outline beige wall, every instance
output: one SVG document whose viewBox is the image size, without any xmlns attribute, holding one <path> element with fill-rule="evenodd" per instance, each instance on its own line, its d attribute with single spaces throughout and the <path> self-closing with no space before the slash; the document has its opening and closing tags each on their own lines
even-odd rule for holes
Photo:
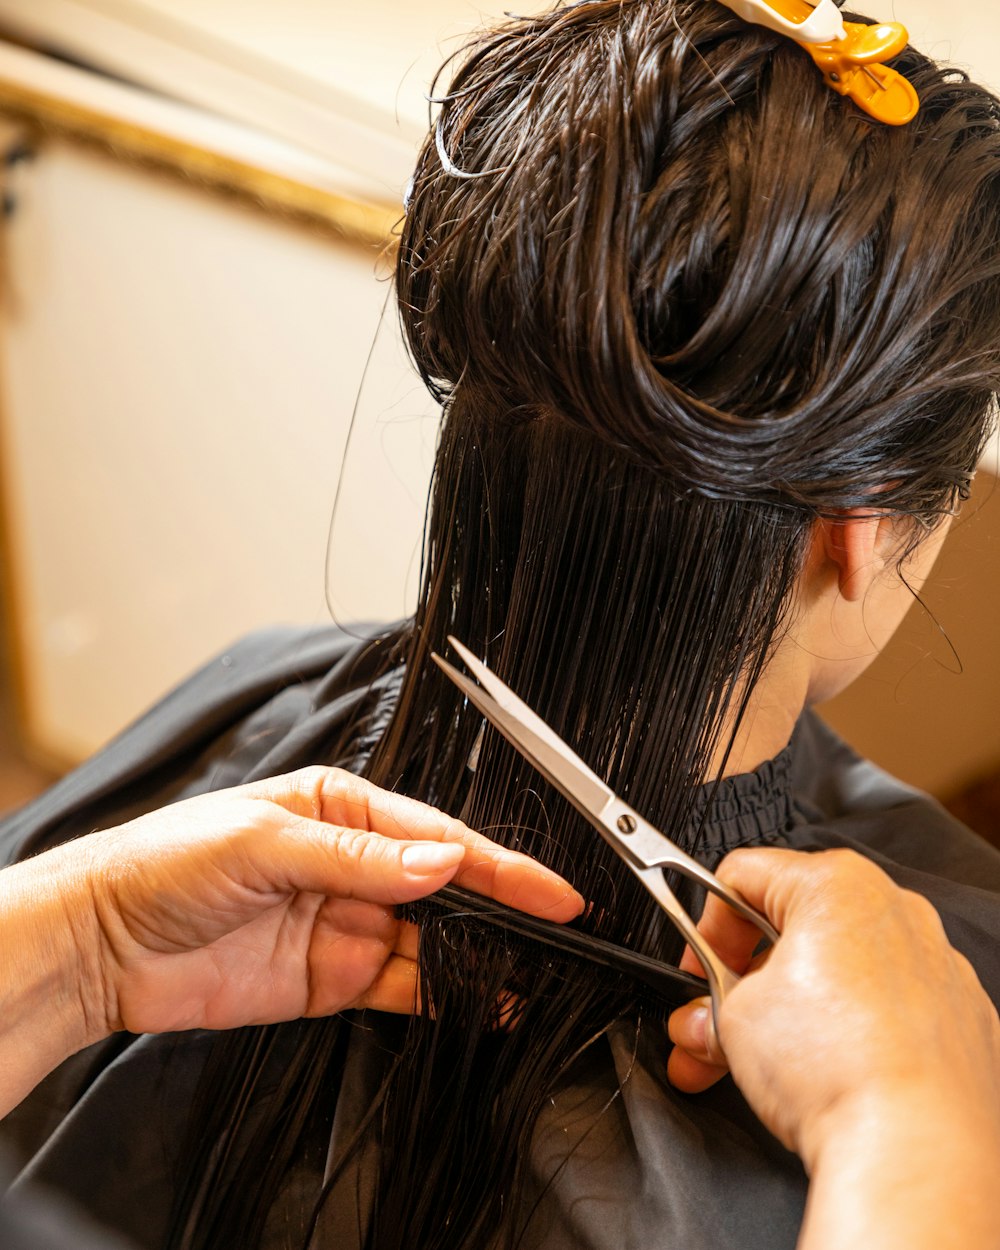
<svg viewBox="0 0 1000 1250">
<path fill-rule="evenodd" d="M 325 543 L 352 405 L 386 290 L 375 278 L 375 250 L 322 237 L 66 143 L 49 143 L 11 185 L 17 207 L 5 230 L 5 295 L 1 319 L 3 468 L 24 682 L 32 737 L 49 754 L 72 760 L 91 750 L 204 658 L 250 628 L 279 621 L 321 622 L 329 618 L 324 597 Z M 393 617 L 403 608 L 403 589 L 378 577 L 369 563 L 350 574 L 368 611 Z"/>
<path fill-rule="evenodd" d="M 222 40 L 250 55 L 290 66 L 317 83 L 334 84 L 376 109 L 397 112 L 406 126 L 419 127 L 427 115 L 423 92 L 443 55 L 453 50 L 463 34 L 511 9 L 510 0 L 364 0 L 363 4 L 332 3 L 328 0 L 142 0 L 141 12 L 165 25 L 183 25 L 200 32 L 203 41 Z M 844 6 L 883 20 L 896 20 L 908 25 L 913 42 L 929 54 L 969 65 L 981 78 L 1000 86 L 1000 8 L 990 0 L 961 0 L 953 5 L 937 0 L 861 0 Z M 131 7 L 121 0 L 72 0 L 80 10 L 119 14 Z M 527 15 L 551 7 L 547 0 L 523 0 L 514 10 Z M 43 10 L 56 0 L 30 0 L 32 9 Z M 25 5 L 25 0 L 3 0 L 6 5 Z"/>
</svg>

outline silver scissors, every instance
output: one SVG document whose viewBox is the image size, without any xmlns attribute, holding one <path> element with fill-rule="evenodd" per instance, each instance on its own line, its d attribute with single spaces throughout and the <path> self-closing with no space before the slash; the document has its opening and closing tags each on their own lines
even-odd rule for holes
<svg viewBox="0 0 1000 1250">
<path fill-rule="evenodd" d="M 723 1000 L 742 979 L 726 965 L 698 931 L 696 925 L 668 884 L 663 869 L 673 869 L 727 902 L 740 915 L 755 925 L 773 944 L 780 935 L 760 912 L 626 804 L 574 753 L 540 717 L 525 705 L 490 669 L 452 636 L 448 640 L 481 685 L 477 685 L 436 654 L 431 654 L 435 662 L 494 727 L 586 817 L 641 882 L 685 938 L 704 968 L 717 1022 Z"/>
</svg>

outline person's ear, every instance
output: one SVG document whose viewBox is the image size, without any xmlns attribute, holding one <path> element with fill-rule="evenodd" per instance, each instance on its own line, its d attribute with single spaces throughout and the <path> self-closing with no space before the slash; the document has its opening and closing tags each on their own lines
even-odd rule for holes
<svg viewBox="0 0 1000 1250">
<path fill-rule="evenodd" d="M 840 594 L 847 602 L 858 602 L 864 598 L 873 583 L 882 573 L 893 548 L 895 537 L 894 519 L 886 514 L 860 508 L 847 510 L 834 516 L 817 519 L 816 538 L 823 559 L 835 573 Z"/>
</svg>

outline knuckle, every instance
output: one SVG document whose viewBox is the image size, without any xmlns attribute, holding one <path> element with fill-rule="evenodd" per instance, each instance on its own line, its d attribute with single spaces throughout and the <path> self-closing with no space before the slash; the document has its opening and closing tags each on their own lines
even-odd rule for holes
<svg viewBox="0 0 1000 1250">
<path fill-rule="evenodd" d="M 321 765 L 308 765 L 298 770 L 291 775 L 291 782 L 294 790 L 308 801 L 313 816 L 317 816 L 321 808 L 323 793 L 329 782 L 330 774 L 333 770 Z"/>
<path fill-rule="evenodd" d="M 936 908 L 925 896 L 910 889 L 903 889 L 902 891 L 906 904 L 912 916 L 922 925 L 930 929 L 936 934 L 944 934 L 943 924 L 939 913 Z"/>
<path fill-rule="evenodd" d="M 464 842 L 468 840 L 470 832 L 467 826 L 457 818 L 441 813 L 443 824 L 441 839 L 447 842 Z"/>
<path fill-rule="evenodd" d="M 743 864 L 751 861 L 757 848 L 753 850 L 745 847 L 734 849 L 728 852 L 715 869 L 715 874 L 719 879 L 727 881 L 731 878 L 738 878 Z"/>
<path fill-rule="evenodd" d="M 829 871 L 833 874 L 839 876 L 850 876 L 865 872 L 870 866 L 870 862 L 851 849 L 847 848 L 833 848 L 820 854 Z"/>
<path fill-rule="evenodd" d="M 817 875 L 827 887 L 840 891 L 853 893 L 860 889 L 880 886 L 887 879 L 881 871 L 874 863 L 850 848 L 834 848 L 819 853 L 816 857 L 817 865 Z"/>
<path fill-rule="evenodd" d="M 982 985 L 978 974 L 974 966 L 963 953 L 953 948 L 952 952 L 954 964 L 957 974 L 968 985 L 972 986 L 981 991 Z"/>
<path fill-rule="evenodd" d="M 361 841 L 363 834 L 358 830 L 348 827 L 338 826 L 332 833 L 332 848 L 338 860 L 344 865 L 355 861 L 360 858 L 362 851 Z"/>
<path fill-rule="evenodd" d="M 312 788 L 325 781 L 331 771 L 324 766 L 316 764 L 301 767 L 295 775 L 299 778 L 301 784 L 308 788 Z"/>
<path fill-rule="evenodd" d="M 321 785 L 329 790 L 344 791 L 357 791 L 365 789 L 370 783 L 343 768 L 330 766 L 312 765 L 312 769 L 317 772 Z"/>
<path fill-rule="evenodd" d="M 336 840 L 337 855 L 343 866 L 358 869 L 366 869 L 384 864 L 384 851 L 383 840 L 377 835 L 366 831 L 343 827 L 338 830 Z"/>
</svg>

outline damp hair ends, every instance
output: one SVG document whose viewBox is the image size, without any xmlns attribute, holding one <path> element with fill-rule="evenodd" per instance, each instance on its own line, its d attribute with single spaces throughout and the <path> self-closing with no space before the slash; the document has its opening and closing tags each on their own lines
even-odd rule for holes
<svg viewBox="0 0 1000 1250">
<path fill-rule="evenodd" d="M 1000 108 L 990 94 L 909 49 L 895 63 L 917 87 L 922 110 L 907 127 L 880 127 L 830 90 L 801 49 L 705 0 L 599 0 L 512 22 L 474 42 L 461 60 L 418 161 L 398 253 L 399 313 L 416 366 L 445 409 L 425 539 L 423 583 L 415 621 L 386 652 L 406 668 L 398 703 L 364 772 L 375 781 L 444 807 L 498 841 L 529 852 L 568 876 L 590 902 L 581 929 L 654 956 L 676 957 L 679 941 L 586 822 L 491 730 L 483 735 L 474 772 L 468 765 L 483 722 L 428 660 L 452 633 L 478 654 L 649 819 L 694 850 L 712 795 L 710 770 L 783 626 L 814 517 L 867 505 L 932 524 L 963 494 L 987 433 L 1000 371 Z M 289 1247 L 306 1247 L 316 1211 L 364 1165 L 374 1187 L 364 1244 L 381 1250 L 515 1247 L 531 1221 L 533 1197 L 553 1178 L 528 1175 L 529 1146 L 541 1108 L 579 1066 L 598 1061 L 605 1034 L 623 1016 L 639 1034 L 646 1025 L 632 990 L 592 969 L 526 952 L 494 930 L 444 917 L 421 925 L 420 990 L 434 1012 L 406 1021 L 373 1021 L 389 1056 L 357 1138 L 327 1170 L 327 1192 L 304 1199 L 286 1224 Z M 332 1120 L 352 1026 L 334 1019 L 231 1034 L 217 1040 L 194 1108 L 170 1247 L 252 1247 L 313 1129 Z M 330 760 L 350 764 L 353 743 L 332 743 Z M 278 1055 L 283 1078 L 275 1088 L 267 1062 Z"/>
</svg>

